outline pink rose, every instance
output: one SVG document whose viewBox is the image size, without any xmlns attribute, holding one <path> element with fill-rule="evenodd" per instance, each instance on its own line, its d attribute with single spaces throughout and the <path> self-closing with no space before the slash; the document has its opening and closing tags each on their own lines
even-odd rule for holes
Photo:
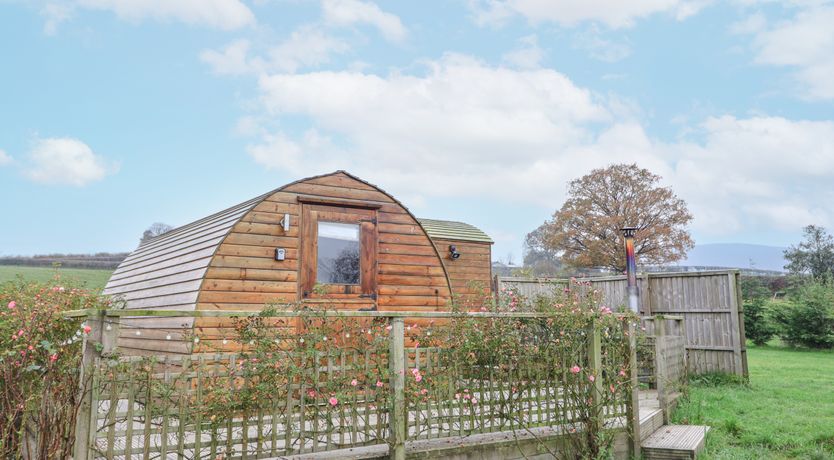
<svg viewBox="0 0 834 460">
<path fill-rule="evenodd" d="M 15 309 L 16 307 L 16 302 L 14 301 L 12 301 L 8 303 L 8 309 Z"/>
<path fill-rule="evenodd" d="M 307 393 L 310 398 L 315 398 L 316 396 L 316 392 L 313 390 L 308 390 L 308 393 Z"/>
<path fill-rule="evenodd" d="M 419 374 L 415 376 L 415 379 L 417 383 L 421 382 L 423 378 L 421 374 L 420 376 Z"/>
<path fill-rule="evenodd" d="M 350 381 L 351 385 L 355 387 L 356 386 L 358 385 L 358 381 L 355 379 L 354 378 L 351 382 Z"/>
<path fill-rule="evenodd" d="M 338 399 L 334 397 L 331 397 L 329 398 L 329 402 L 332 406 L 336 406 L 338 403 Z"/>
<path fill-rule="evenodd" d="M 426 395 L 428 392 L 428 390 L 424 388 L 423 388 L 420 393 L 423 395 Z"/>
<path fill-rule="evenodd" d="M 477 398 L 472 397 L 471 402 L 473 405 L 478 404 L 478 402 Z"/>
<path fill-rule="evenodd" d="M 376 383 L 376 387 L 380 388 L 383 387 L 383 382 L 378 380 Z"/>
<path fill-rule="evenodd" d="M 58 359 L 58 355 L 57 353 L 50 355 L 50 362 L 54 362 Z"/>
<path fill-rule="evenodd" d="M 581 370 L 581 368 L 577 365 L 573 365 L 575 366 L 571 367 L 570 372 L 574 374 L 578 374 Z"/>
<path fill-rule="evenodd" d="M 626 374 L 624 370 L 620 370 L 619 372 L 619 376 L 623 377 L 627 375 Z"/>
<path fill-rule="evenodd" d="M 91 332 L 92 328 L 88 325 L 84 325 L 83 330 L 84 334 L 89 334 Z"/>
<path fill-rule="evenodd" d="M 590 382 L 594 382 L 595 380 L 595 376 L 593 375 L 589 375 L 588 378 Z"/>
</svg>

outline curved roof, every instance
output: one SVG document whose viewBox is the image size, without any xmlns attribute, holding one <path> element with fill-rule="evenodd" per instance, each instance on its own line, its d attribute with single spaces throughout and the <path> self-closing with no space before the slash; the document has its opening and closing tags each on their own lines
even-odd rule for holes
<svg viewBox="0 0 834 460">
<path fill-rule="evenodd" d="M 102 293 L 124 301 L 124 309 L 165 309 L 192 310 L 196 308 L 199 293 L 208 268 L 217 250 L 238 222 L 251 210 L 270 196 L 293 185 L 318 178 L 340 174 L 344 174 L 368 185 L 385 194 L 412 216 L 409 210 L 396 199 L 379 188 L 343 171 L 305 178 L 285 185 L 262 195 L 165 233 L 142 244 L 119 265 L 107 283 Z M 414 218 L 430 239 L 437 238 L 462 239 L 473 241 L 493 242 L 484 233 L 474 227 L 462 223 Z M 444 276 L 449 280 L 444 268 Z"/>
<path fill-rule="evenodd" d="M 201 282 L 216 249 L 235 224 L 250 210 L 269 194 L 265 194 L 158 236 L 142 244 L 121 263 L 113 273 L 105 286 L 103 293 L 126 301 L 126 308 L 172 307 L 178 309 L 194 309 Z"/>
<path fill-rule="evenodd" d="M 485 233 L 476 227 L 462 222 L 441 220 L 417 218 L 431 239 L 446 239 L 490 243 L 494 241 Z"/>
</svg>

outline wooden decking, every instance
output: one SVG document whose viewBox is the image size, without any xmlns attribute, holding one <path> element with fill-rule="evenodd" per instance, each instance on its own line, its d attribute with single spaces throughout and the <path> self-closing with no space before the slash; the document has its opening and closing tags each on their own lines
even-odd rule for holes
<svg viewBox="0 0 834 460">
<path fill-rule="evenodd" d="M 648 460 L 661 460 L 694 459 L 703 448 L 706 434 L 711 427 L 705 426 L 679 425 L 664 425 L 642 442 L 642 450 L 644 458 Z"/>
<path fill-rule="evenodd" d="M 641 448 L 643 457 L 647 460 L 661 460 L 694 459 L 703 450 L 706 434 L 710 430 L 709 426 L 673 425 L 666 424 L 655 391 L 641 391 L 640 398 Z M 679 394 L 669 395 L 668 402 L 670 407 L 674 407 Z"/>
<path fill-rule="evenodd" d="M 538 459 L 553 458 L 549 453 L 543 452 L 538 443 L 555 438 L 564 433 L 557 427 L 540 427 L 524 431 L 512 431 L 456 436 L 434 439 L 410 441 L 406 443 L 406 453 L 409 458 L 459 458 L 512 459 L 517 458 Z M 280 457 L 281 459 L 304 460 L 361 459 L 388 459 L 388 445 L 378 445 L 313 453 L 300 454 L 288 457 Z M 657 394 L 653 391 L 641 391 L 639 405 L 641 441 L 646 442 L 660 427 L 664 426 L 664 416 L 657 399 Z M 627 458 L 627 449 L 625 433 L 615 443 L 615 453 L 618 458 Z M 480 451 L 477 455 L 472 451 Z M 692 458 L 690 457 L 673 457 L 677 458 Z"/>
</svg>

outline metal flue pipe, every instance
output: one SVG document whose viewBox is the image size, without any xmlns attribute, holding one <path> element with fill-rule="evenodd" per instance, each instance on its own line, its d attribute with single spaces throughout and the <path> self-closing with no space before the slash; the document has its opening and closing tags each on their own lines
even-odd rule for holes
<svg viewBox="0 0 834 460">
<path fill-rule="evenodd" d="M 639 313 L 639 294 L 637 284 L 637 275 L 635 254 L 634 245 L 634 238 L 637 228 L 635 227 L 625 227 L 621 229 L 623 231 L 626 255 L 626 267 L 627 283 L 628 305 L 630 310 L 635 313 Z"/>
</svg>

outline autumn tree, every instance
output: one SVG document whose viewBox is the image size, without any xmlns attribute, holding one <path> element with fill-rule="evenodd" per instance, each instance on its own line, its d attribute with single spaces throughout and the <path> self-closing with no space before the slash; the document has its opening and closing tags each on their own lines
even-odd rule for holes
<svg viewBox="0 0 834 460">
<path fill-rule="evenodd" d="M 152 224 L 149 228 L 144 231 L 140 240 L 140 245 L 141 245 L 154 238 L 170 231 L 174 228 L 172 226 L 162 223 L 159 222 Z"/>
<path fill-rule="evenodd" d="M 692 219 L 685 202 L 674 194 L 670 188 L 660 186 L 661 177 L 639 167 L 635 164 L 615 164 L 594 171 L 569 183 L 568 199 L 552 218 L 543 225 L 544 239 L 549 247 L 561 253 L 562 262 L 578 268 L 589 267 L 604 267 L 623 273 L 626 265 L 621 227 L 637 227 L 635 239 L 635 253 L 640 264 L 664 264 L 682 259 L 694 244 L 686 227 Z"/>
<path fill-rule="evenodd" d="M 815 278 L 823 278 L 834 274 L 834 238 L 822 227 L 814 225 L 809 225 L 804 228 L 804 240 L 797 245 L 784 251 L 785 258 L 789 263 L 785 266 L 792 274 L 810 274 Z"/>
<path fill-rule="evenodd" d="M 560 273 L 562 265 L 556 250 L 549 245 L 546 239 L 547 235 L 547 224 L 544 224 L 526 235 L 524 243 L 524 255 L 523 260 L 524 264 L 524 268 L 529 270 L 531 275 L 538 276 L 554 276 Z"/>
</svg>

